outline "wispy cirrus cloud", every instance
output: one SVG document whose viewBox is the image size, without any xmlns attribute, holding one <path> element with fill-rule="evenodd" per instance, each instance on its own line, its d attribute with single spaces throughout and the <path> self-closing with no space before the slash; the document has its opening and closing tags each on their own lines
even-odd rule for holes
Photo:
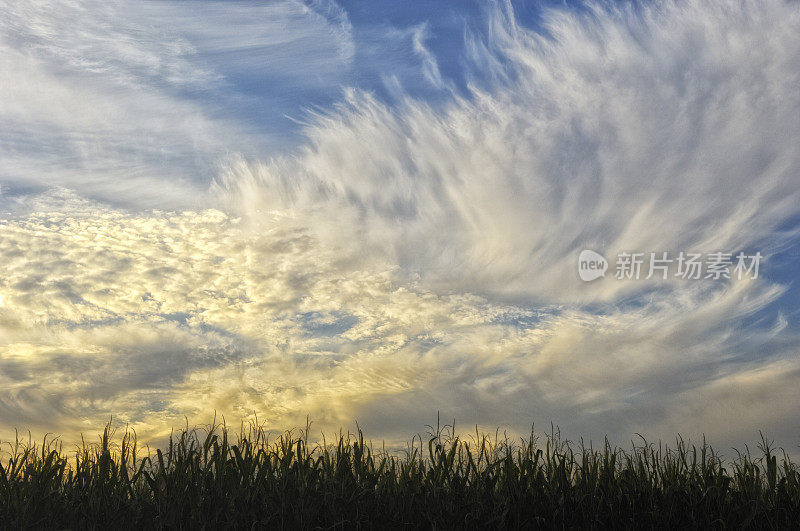
<svg viewBox="0 0 800 531">
<path fill-rule="evenodd" d="M 219 159 L 232 151 L 253 154 L 258 150 L 280 147 L 281 124 L 268 123 L 258 126 L 244 118 L 255 114 L 265 121 L 286 120 L 282 115 L 295 106 L 297 95 L 335 86 L 351 62 L 352 46 L 345 20 L 330 19 L 298 2 L 277 2 L 266 5 L 192 2 L 57 2 L 0 3 L 0 67 L 4 75 L 0 88 L 0 118 L 4 126 L 0 138 L 0 174 L 7 190 L 64 185 L 91 196 L 135 206 L 200 205 L 207 203 L 206 191 Z M 261 88 L 261 102 L 252 95 L 253 84 Z M 252 111 L 267 108 L 272 114 Z"/>
<path fill-rule="evenodd" d="M 412 98 L 396 108 L 354 89 L 345 101 L 306 130 L 309 141 L 296 156 L 268 164 L 235 162 L 219 182 L 230 191 L 230 201 L 250 213 L 288 209 L 323 234 L 336 218 L 334 233 L 350 241 L 354 232 L 371 251 L 360 255 L 394 262 L 442 287 L 571 302 L 614 296 L 631 287 L 625 283 L 585 285 L 575 276 L 573 264 L 580 249 L 660 251 L 760 248 L 768 251 L 781 240 L 775 230 L 800 214 L 800 150 L 794 140 L 800 133 L 795 117 L 800 101 L 795 95 L 798 67 L 796 28 L 800 17 L 795 5 L 769 1 L 760 5 L 725 8 L 688 3 L 630 10 L 598 7 L 586 14 L 548 10 L 542 34 L 517 25 L 510 11 L 490 10 L 491 39 L 470 42 L 475 90 L 470 98 L 456 98 L 442 111 Z"/>
<path fill-rule="evenodd" d="M 74 434 L 113 414 L 148 437 L 158 437 L 186 415 L 199 422 L 212 408 L 232 419 L 257 412 L 278 429 L 301 424 L 307 415 L 326 430 L 357 420 L 375 436 L 404 441 L 440 412 L 462 424 L 525 430 L 533 420 L 559 422 L 569 433 L 626 440 L 635 431 L 666 438 L 679 431 L 731 445 L 764 430 L 788 447 L 796 443 L 794 402 L 800 369 L 796 317 L 769 311 L 787 288 L 768 276 L 742 282 L 580 282 L 574 266 L 581 248 L 603 251 L 762 250 L 771 259 L 794 240 L 800 192 L 799 106 L 800 11 L 794 3 L 771 1 L 723 6 L 691 1 L 628 8 L 588 5 L 580 11 L 548 9 L 536 32 L 518 23 L 507 6 L 490 6 L 486 34 L 466 34 L 468 94 L 458 93 L 428 45 L 427 25 L 389 31 L 416 62 L 418 75 L 446 101 L 432 104 L 403 91 L 401 68 L 391 104 L 369 91 L 348 88 L 339 104 L 309 115 L 298 150 L 258 162 L 250 121 L 234 119 L 253 95 L 235 78 L 251 70 L 260 81 L 273 75 L 253 57 L 272 57 L 284 75 L 311 91 L 361 56 L 364 37 L 337 5 L 253 4 L 205 4 L 214 23 L 208 25 L 176 4 L 150 3 L 148 9 L 174 14 L 167 39 L 146 32 L 92 58 L 92 36 L 51 51 L 62 37 L 28 14 L 11 33 L 44 46 L 27 57 L 18 41 L 7 64 L 26 83 L 0 111 L 14 126 L 3 139 L 12 147 L 34 138 L 53 168 L 53 179 L 31 177 L 43 167 L 32 146 L 7 151 L 2 162 L 22 183 L 60 183 L 71 189 L 8 200 L 15 210 L 0 226 L 0 247 L 8 272 L 0 281 L 1 423 Z M 173 201 L 185 211 L 128 211 L 80 198 L 86 194 L 140 205 Z M 207 164 L 232 145 L 235 152 L 220 164 L 213 189 L 188 164 Z M 202 90 L 223 91 L 233 107 L 209 107 Z M 83 153 L 79 139 L 97 129 L 101 138 Z M 91 101 L 81 101 L 79 86 L 94 78 Z M 304 51 L 320 78 L 303 74 Z M 38 85 L 54 91 L 45 97 L 32 90 Z M 217 209 L 190 208 L 192 200 Z"/>
<path fill-rule="evenodd" d="M 268 3 L 158 0 L 138 3 L 85 0 L 64 3 L 41 0 L 23 3 L 7 1 L 0 3 L 0 66 L 4 75 L 0 87 L 0 118 L 4 126 L 0 138 L 0 177 L 7 194 L 59 185 L 77 189 L 89 196 L 134 207 L 208 206 L 214 202 L 207 189 L 221 161 L 234 152 L 252 157 L 289 150 L 300 141 L 298 122 L 306 120 L 310 109 L 339 100 L 343 86 L 365 82 L 377 87 L 387 68 L 406 79 L 424 68 L 427 76 L 436 76 L 436 61 L 426 52 L 420 32 L 393 28 L 369 29 L 355 37 L 346 11 L 333 2 L 284 0 Z"/>
</svg>

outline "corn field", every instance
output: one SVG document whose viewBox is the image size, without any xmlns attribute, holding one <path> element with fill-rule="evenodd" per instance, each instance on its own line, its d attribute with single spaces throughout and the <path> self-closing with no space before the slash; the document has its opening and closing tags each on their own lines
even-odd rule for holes
<svg viewBox="0 0 800 531">
<path fill-rule="evenodd" d="M 515 440 L 496 434 L 457 438 L 450 427 L 432 429 L 428 437 L 416 437 L 403 452 L 375 449 L 360 432 L 340 435 L 334 442 L 309 443 L 309 429 L 274 435 L 254 423 L 233 431 L 219 425 L 176 432 L 163 448 L 153 451 L 138 446 L 134 432 L 128 431 L 118 437 L 108 426 L 97 444 L 86 443 L 71 453 L 57 440 L 4 442 L 0 473 L 0 527 L 15 529 L 298 529 L 408 528 L 413 529 L 529 528 L 586 529 L 622 528 L 783 529 L 800 527 L 800 473 L 790 458 L 763 439 L 756 456 L 747 451 L 725 461 L 706 444 L 695 446 L 678 439 L 669 447 L 642 442 L 625 451 L 605 443 L 600 450 L 564 441 L 554 429 L 547 435 Z"/>
</svg>

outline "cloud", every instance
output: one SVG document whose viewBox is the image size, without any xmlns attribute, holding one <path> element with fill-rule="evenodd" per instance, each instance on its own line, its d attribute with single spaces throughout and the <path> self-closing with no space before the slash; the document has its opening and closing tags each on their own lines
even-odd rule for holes
<svg viewBox="0 0 800 531">
<path fill-rule="evenodd" d="M 547 10 L 543 35 L 516 25 L 511 12 L 492 10 L 490 40 L 471 44 L 475 83 L 470 98 L 455 97 L 443 111 L 411 98 L 398 108 L 386 105 L 367 92 L 351 91 L 346 100 L 305 130 L 310 140 L 297 156 L 270 163 L 236 163 L 220 181 L 243 211 L 256 219 L 261 211 L 285 210 L 326 232 L 335 218 L 335 232 L 350 242 L 354 233 L 369 251 L 350 245 L 359 254 L 396 263 L 442 289 L 465 289 L 495 295 L 548 301 L 607 300 L 632 287 L 623 283 L 582 284 L 574 273 L 574 258 L 583 247 L 615 255 L 621 251 L 733 250 L 775 247 L 774 229 L 798 215 L 800 156 L 796 87 L 798 67 L 798 6 L 783 1 L 723 8 L 690 2 L 642 7 L 640 11 L 597 7 L 588 14 Z"/>
<path fill-rule="evenodd" d="M 351 60 L 353 44 L 349 36 L 346 18 L 320 14 L 297 1 L 274 2 L 269 5 L 156 1 L 143 3 L 79 1 L 63 3 L 45 0 L 33 2 L 0 1 L 0 66 L 4 79 L 0 86 L 0 118 L 4 125 L 0 138 L 0 175 L 7 193 L 57 185 L 73 188 L 88 196 L 135 207 L 200 207 L 209 204 L 208 185 L 216 170 L 217 160 L 232 151 L 251 154 L 281 145 L 283 113 L 290 112 L 292 98 L 335 85 Z M 250 93 L 253 85 L 270 94 L 272 105 Z M 255 125 L 243 119 L 254 115 L 271 123 Z M 262 108 L 278 110 L 271 115 L 263 115 Z"/>
<path fill-rule="evenodd" d="M 348 89 L 341 104 L 316 113 L 304 132 L 308 142 L 294 153 L 262 162 L 246 152 L 228 157 L 204 208 L 130 211 L 86 199 L 80 185 L 6 200 L 10 213 L 0 225 L 0 250 L 6 273 L 0 280 L 0 426 L 23 425 L 67 434 L 94 429 L 112 413 L 152 441 L 188 416 L 199 423 L 215 409 L 232 421 L 256 412 L 276 429 L 300 425 L 307 416 L 329 432 L 357 419 L 373 437 L 402 442 L 432 420 L 437 411 L 465 426 L 504 427 L 523 433 L 533 421 L 560 423 L 569 433 L 626 441 L 636 430 L 655 437 L 706 433 L 714 443 L 733 444 L 763 429 L 789 448 L 797 442 L 781 424 L 797 425 L 791 402 L 800 373 L 794 317 L 763 315 L 786 289 L 767 278 L 737 282 L 580 282 L 574 261 L 584 247 L 612 256 L 619 251 L 760 250 L 770 257 L 786 240 L 785 227 L 800 214 L 798 95 L 800 14 L 796 4 L 773 1 L 724 7 L 689 1 L 633 9 L 589 6 L 584 12 L 547 10 L 539 33 L 517 24 L 508 8 L 491 8 L 487 37 L 468 35 L 470 93 L 436 106 L 405 95 L 394 107 L 364 90 Z M 270 45 L 258 31 L 232 43 L 204 26 L 198 41 L 223 53 Z M 334 5 L 316 9 L 335 41 L 347 33 L 347 19 Z M 214 84 L 215 76 L 177 53 L 175 68 L 190 87 L 200 78 Z M 429 81 L 447 83 L 424 44 L 424 25 L 413 31 Z M 206 130 L 236 143 L 243 137 L 214 119 Z M 163 108 L 174 109 L 162 92 L 146 90 Z M 150 122 L 146 122 L 124 133 L 139 141 Z M 17 122 L 32 128 L 34 110 L 21 112 Z M 65 101 L 84 106 L 71 85 Z M 29 81 L 39 70 L 32 68 L 20 75 Z M 347 46 L 335 51 L 346 61 Z"/>
<path fill-rule="evenodd" d="M 524 431 L 530 422 L 553 420 L 576 433 L 624 438 L 637 429 L 669 437 L 677 410 L 693 412 L 692 393 L 718 393 L 744 379 L 762 404 L 781 403 L 784 395 L 764 378 L 749 377 L 761 367 L 778 373 L 790 384 L 800 369 L 789 348 L 797 339 L 775 329 L 736 327 L 742 318 L 773 301 L 781 289 L 760 281 L 733 283 L 722 289 L 687 289 L 678 297 L 662 297 L 639 309 L 612 308 L 604 314 L 561 305 L 535 308 L 497 302 L 465 292 L 437 293 L 418 283 L 407 283 L 398 267 L 356 269 L 341 261 L 338 251 L 278 213 L 263 217 L 260 233 L 253 233 L 242 221 L 216 210 L 130 214 L 81 199 L 69 192 L 53 192 L 30 203 L 31 211 L 0 223 L 0 248 L 7 270 L 0 282 L 0 372 L 3 427 L 20 426 L 63 433 L 68 441 L 113 416 L 153 441 L 187 417 L 201 423 L 215 410 L 232 422 L 256 413 L 276 430 L 302 424 L 307 415 L 328 432 L 357 420 L 374 435 L 397 443 L 423 427 L 437 411 L 462 423 Z M 744 431 L 740 425 L 703 424 L 684 418 L 680 429 L 727 440 L 728 434 Z M 764 422 L 775 422 L 786 417 L 771 415 Z"/>
<path fill-rule="evenodd" d="M 277 212 L 305 228 L 353 269 L 396 265 L 398 278 L 438 293 L 477 293 L 496 303 L 561 311 L 535 325 L 537 341 L 522 341 L 519 365 L 506 361 L 511 354 L 492 353 L 492 363 L 465 375 L 477 345 L 494 341 L 472 337 L 459 346 L 459 379 L 450 379 L 448 365 L 432 371 L 440 387 L 365 403 L 358 411 L 388 431 L 398 422 L 388 411 L 410 419 L 428 403 L 447 405 L 471 421 L 485 419 L 520 418 L 542 411 L 579 431 L 629 433 L 635 423 L 658 430 L 663 418 L 678 418 L 687 408 L 675 398 L 708 386 L 724 387 L 772 356 L 785 360 L 774 367 L 795 367 L 791 347 L 796 330 L 780 316 L 775 329 L 785 329 L 784 343 L 774 344 L 769 331 L 746 324 L 783 294 L 783 287 L 762 281 L 750 284 L 581 282 L 575 272 L 575 260 L 584 247 L 603 251 L 609 259 L 621 251 L 702 251 L 759 249 L 769 255 L 797 233 L 785 230 L 798 215 L 800 155 L 797 145 L 797 83 L 800 15 L 795 4 L 776 2 L 720 7 L 699 2 L 666 3 L 634 9 L 591 6 L 584 12 L 546 10 L 537 33 L 520 26 L 509 8 L 491 9 L 487 37 L 468 35 L 471 95 L 453 98 L 442 110 L 410 97 L 395 108 L 358 89 L 305 130 L 310 142 L 295 156 L 267 163 L 233 161 L 218 183 L 233 207 L 258 233 L 262 216 Z M 766 391 L 759 382 L 764 398 L 754 410 L 785 402 L 778 391 Z M 683 430 L 704 431 L 701 422 L 683 417 Z M 717 435 L 741 428 L 715 426 Z"/>
</svg>

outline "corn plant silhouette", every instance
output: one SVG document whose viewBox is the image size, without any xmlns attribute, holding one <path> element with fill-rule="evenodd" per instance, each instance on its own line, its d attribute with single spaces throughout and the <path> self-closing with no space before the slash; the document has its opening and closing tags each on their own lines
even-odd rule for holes
<svg viewBox="0 0 800 531">
<path fill-rule="evenodd" d="M 414 437 L 403 452 L 376 450 L 359 429 L 354 433 L 340 431 L 334 441 L 309 442 L 310 427 L 274 435 L 255 421 L 231 430 L 223 423 L 173 433 L 163 449 L 140 448 L 132 429 L 118 436 L 108 423 L 97 443 L 84 443 L 71 455 L 57 438 L 46 437 L 39 443 L 19 438 L 4 445 L 0 466 L 0 527 L 17 529 L 154 528 L 240 529 L 247 528 L 504 528 L 513 527 L 580 528 L 797 528 L 800 521 L 800 472 L 786 453 L 779 454 L 764 436 L 755 454 L 746 448 L 727 463 L 704 441 L 698 447 L 678 437 L 671 447 L 642 440 L 626 451 L 606 443 L 599 449 L 565 440 L 557 429 L 515 440 L 501 433 L 475 433 L 463 438 L 456 436 L 455 424 L 430 426 L 427 435 Z"/>
</svg>

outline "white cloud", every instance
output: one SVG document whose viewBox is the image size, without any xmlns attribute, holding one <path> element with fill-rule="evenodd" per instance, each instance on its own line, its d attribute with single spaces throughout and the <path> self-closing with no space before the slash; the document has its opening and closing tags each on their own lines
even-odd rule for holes
<svg viewBox="0 0 800 531">
<path fill-rule="evenodd" d="M 282 76 L 282 98 L 290 91 L 335 83 L 351 61 L 352 47 L 346 19 L 324 16 L 296 1 L 276 2 L 268 5 L 182 2 L 97 2 L 92 0 L 65 2 L 38 0 L 34 2 L 0 1 L 0 119 L 4 125 L 0 138 L 0 178 L 9 190 L 60 185 L 76 189 L 85 195 L 132 206 L 199 206 L 208 204 L 207 189 L 218 159 L 233 151 L 251 153 L 279 142 L 280 128 L 272 123 L 258 129 L 234 114 L 254 105 L 236 88 L 246 82 L 263 84 L 267 89 L 276 76 Z"/>
<path fill-rule="evenodd" d="M 438 110 L 409 98 L 395 109 L 358 90 L 347 91 L 347 100 L 307 127 L 308 144 L 295 155 L 264 163 L 231 156 L 215 190 L 220 209 L 133 213 L 87 201 L 65 191 L 20 199 L 0 228 L 0 251 L 6 272 L 0 280 L 0 423 L 67 433 L 95 429 L 110 413 L 135 426 L 143 437 L 157 437 L 187 416 L 198 422 L 214 408 L 231 420 L 255 412 L 278 429 L 303 423 L 306 415 L 329 431 L 358 419 L 372 436 L 403 440 L 432 420 L 437 411 L 463 425 L 506 426 L 523 432 L 532 421 L 561 423 L 570 433 L 624 440 L 637 431 L 656 436 L 706 432 L 713 442 L 734 443 L 762 428 L 787 446 L 796 443 L 781 423 L 797 424 L 788 389 L 798 385 L 797 328 L 782 315 L 765 327 L 748 321 L 779 298 L 784 289 L 763 278 L 749 282 L 652 284 L 606 280 L 587 285 L 578 280 L 575 264 L 580 249 L 660 251 L 757 249 L 767 253 L 779 243 L 775 229 L 800 214 L 799 139 L 800 13 L 796 4 L 775 1 L 723 7 L 690 1 L 642 8 L 640 12 L 599 8 L 586 15 L 548 10 L 545 38 L 514 24 L 508 12 L 494 11 L 489 40 L 470 39 L 473 93 Z M 35 113 L 22 109 L 17 120 L 28 128 Z M 83 106 L 71 84 L 64 101 Z M 171 105 L 158 91 L 154 109 Z M 30 68 L 21 77 L 32 80 L 40 69 Z M 214 121 L 213 135 L 228 136 Z M 118 110 L 109 91 L 110 114 Z"/>
<path fill-rule="evenodd" d="M 575 273 L 574 261 L 583 247 L 607 252 L 610 257 L 621 251 L 732 250 L 758 248 L 768 253 L 775 244 L 774 229 L 800 212 L 800 160 L 797 83 L 800 69 L 800 45 L 796 37 L 800 14 L 795 3 L 772 2 L 723 8 L 698 2 L 643 7 L 641 14 L 598 8 L 591 17 L 551 10 L 546 18 L 547 38 L 515 25 L 508 14 L 495 11 L 490 40 L 474 54 L 475 90 L 470 99 L 457 98 L 442 112 L 410 99 L 399 109 L 386 106 L 368 94 L 352 90 L 346 102 L 308 128 L 309 144 L 298 156 L 266 164 L 238 162 L 221 181 L 245 212 L 286 210 L 323 233 L 323 241 L 339 234 L 356 254 L 382 258 L 423 276 L 431 285 L 527 299 L 570 302 L 610 298 L 631 287 L 623 283 L 582 284 Z M 369 252 L 351 244 L 355 232 Z"/>
<path fill-rule="evenodd" d="M 466 293 L 441 294 L 405 280 L 397 266 L 352 268 L 335 248 L 279 214 L 265 215 L 259 234 L 219 211 L 129 215 L 61 192 L 39 197 L 29 213 L 0 223 L 0 251 L 5 261 L 5 275 L 0 281 L 0 364 L 2 425 L 62 432 L 69 441 L 81 430 L 90 431 L 111 415 L 134 426 L 143 438 L 158 438 L 188 415 L 195 422 L 205 421 L 214 410 L 232 421 L 256 412 L 276 430 L 302 424 L 306 415 L 328 432 L 358 419 L 373 436 L 399 441 L 428 424 L 437 410 L 463 424 L 501 425 L 524 432 L 529 422 L 554 420 L 575 433 L 623 438 L 637 430 L 667 437 L 679 411 L 695 411 L 685 397 L 695 393 L 717 393 L 743 379 L 764 404 L 783 400 L 781 391 L 750 375 L 760 364 L 793 383 L 800 368 L 784 344 L 795 336 L 771 329 L 736 329 L 741 318 L 767 305 L 781 290 L 760 281 L 736 283 L 716 291 L 699 286 L 657 299 L 638 309 L 612 308 L 602 315 L 566 305 L 532 308 L 497 303 Z M 721 441 L 744 430 L 738 425 L 703 424 L 689 417 L 681 425 L 682 431 L 703 431 Z M 765 431 L 775 424 L 785 416 L 765 416 Z M 764 357 L 759 364 L 749 357 L 758 352 Z"/>
</svg>

